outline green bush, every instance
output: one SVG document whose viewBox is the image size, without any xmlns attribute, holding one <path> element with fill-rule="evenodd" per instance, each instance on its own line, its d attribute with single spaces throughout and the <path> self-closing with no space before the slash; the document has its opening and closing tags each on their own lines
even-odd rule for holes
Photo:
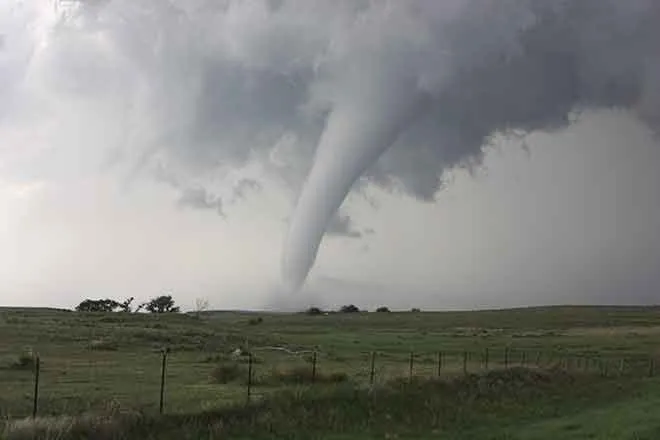
<svg viewBox="0 0 660 440">
<path fill-rule="evenodd" d="M 234 362 L 221 362 L 212 369 L 211 374 L 211 378 L 214 383 L 221 384 L 226 384 L 246 378 L 248 373 L 244 365 Z"/>
</svg>

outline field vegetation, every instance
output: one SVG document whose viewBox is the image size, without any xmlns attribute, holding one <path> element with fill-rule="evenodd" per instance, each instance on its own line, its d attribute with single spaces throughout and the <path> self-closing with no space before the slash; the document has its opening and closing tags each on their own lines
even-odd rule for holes
<svg viewBox="0 0 660 440">
<path fill-rule="evenodd" d="M 660 439 L 660 359 L 660 307 L 552 307 L 494 311 L 369 313 L 351 308 L 351 313 L 306 313 L 290 314 L 199 311 L 190 314 L 169 313 L 81 312 L 44 309 L 0 309 L 0 415 L 5 422 L 0 432 L 12 439 L 43 438 L 80 439 L 316 438 L 333 439 L 384 438 L 519 439 Z M 32 420 L 35 356 L 39 356 L 41 368 L 37 419 Z M 168 348 L 163 416 L 158 414 L 163 349 Z"/>
</svg>

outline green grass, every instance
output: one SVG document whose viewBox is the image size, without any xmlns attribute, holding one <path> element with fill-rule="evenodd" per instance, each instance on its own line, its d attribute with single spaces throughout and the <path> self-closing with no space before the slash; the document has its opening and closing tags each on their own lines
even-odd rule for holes
<svg viewBox="0 0 660 440">
<path fill-rule="evenodd" d="M 161 417 L 137 414 L 116 415 L 110 418 L 104 417 L 28 421 L 15 423 L 5 432 L 10 440 L 42 438 L 74 439 L 83 438 L 113 439 L 248 438 L 254 439 L 285 438 L 295 439 L 334 438 L 401 438 L 522 439 L 534 434 L 539 439 L 562 438 L 563 432 L 581 429 L 588 433 L 597 428 L 605 432 L 593 415 L 599 412 L 605 415 L 617 410 L 603 402 L 639 400 L 639 392 L 651 383 L 657 390 L 658 383 L 640 379 L 585 376 L 572 376 L 560 371 L 540 372 L 517 368 L 506 371 L 498 371 L 446 381 L 420 380 L 411 383 L 395 381 L 370 390 L 354 386 L 309 388 L 280 393 L 260 403 L 248 406 L 238 405 L 230 408 L 202 413 L 173 415 Z M 647 412 L 645 418 L 629 410 L 627 405 L 620 405 L 624 412 L 618 412 L 620 423 L 643 419 L 648 429 L 660 427 L 657 419 Z M 619 433 L 632 433 L 639 425 L 622 425 L 617 427 Z M 585 412 L 585 418 L 574 421 L 574 413 Z M 561 437 L 547 437 L 546 433 L 553 433 Z M 653 404 L 650 400 L 646 405 L 649 410 Z"/>
<path fill-rule="evenodd" d="M 251 409 L 259 414 L 237 424 L 230 438 L 274 435 L 265 426 L 254 422 L 253 418 L 297 418 L 299 425 L 280 425 L 278 438 L 325 438 L 342 426 L 342 438 L 384 438 L 380 428 L 391 426 L 383 414 L 395 410 L 403 415 L 392 428 L 399 438 L 531 439 L 560 438 L 655 439 L 659 429 L 649 411 L 660 400 L 660 388 L 654 379 L 645 379 L 660 346 L 660 308 L 628 307 L 551 307 L 496 311 L 424 313 L 367 313 L 323 315 L 207 312 L 200 318 L 188 315 L 88 314 L 42 309 L 0 309 L 0 417 L 16 419 L 32 413 L 33 366 L 24 353 L 39 353 L 42 365 L 39 406 L 39 415 L 140 413 L 138 427 L 153 422 L 158 406 L 162 348 L 169 347 L 165 401 L 166 419 L 186 428 L 179 434 L 200 432 L 210 439 L 208 428 L 227 418 L 226 412 L 245 415 L 247 356 L 236 360 L 228 354 L 236 348 L 248 346 L 254 354 L 252 400 L 272 407 Z M 438 351 L 443 353 L 442 376 L 450 379 L 463 377 L 463 359 L 466 354 L 468 373 L 487 374 L 484 362 L 487 348 L 489 369 L 503 368 L 507 352 L 509 368 L 523 364 L 541 370 L 558 366 L 570 370 L 571 386 L 554 376 L 552 388 L 527 383 L 513 401 L 525 402 L 521 407 L 499 393 L 485 408 L 469 399 L 473 392 L 449 399 L 428 396 L 423 388 L 393 386 L 392 380 L 398 376 L 408 380 L 410 352 L 414 353 L 413 370 L 415 381 L 432 390 L 438 384 L 423 381 L 436 376 Z M 455 414 L 443 409 L 439 420 L 407 399 L 416 399 L 439 411 L 447 401 L 471 422 L 449 422 Z M 375 351 L 376 404 L 364 389 L 369 384 L 371 353 Z M 297 405 L 318 407 L 319 426 L 309 431 L 312 421 Z M 219 366 L 224 364 L 233 375 L 230 380 L 217 380 Z M 311 385 L 311 353 L 317 350 L 316 381 Z M 295 437 L 293 431 L 306 432 L 317 437 Z M 279 413 L 272 404 L 287 409 Z"/>
</svg>

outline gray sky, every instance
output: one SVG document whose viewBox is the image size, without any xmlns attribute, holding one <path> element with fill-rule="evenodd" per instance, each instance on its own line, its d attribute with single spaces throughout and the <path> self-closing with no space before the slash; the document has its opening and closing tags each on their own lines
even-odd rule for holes
<svg viewBox="0 0 660 440">
<path fill-rule="evenodd" d="M 659 147 L 650 129 L 659 119 L 660 86 L 657 50 L 646 44 L 651 31 L 644 19 L 660 12 L 652 0 L 582 3 L 593 15 L 553 9 L 559 2 L 529 0 L 376 2 L 368 9 L 361 2 L 287 1 L 278 9 L 265 2 L 227 2 L 228 8 L 206 11 L 201 0 L 177 0 L 170 9 L 158 1 L 113 0 L 83 9 L 57 9 L 45 1 L 0 4 L 0 224 L 0 305 L 73 306 L 86 297 L 148 297 L 170 291 L 185 308 L 204 296 L 217 308 L 333 306 L 349 302 L 365 307 L 473 308 L 565 303 L 656 303 L 660 257 Z M 387 116 L 367 99 L 396 106 L 388 91 L 408 70 L 435 101 L 428 113 L 400 135 L 393 148 L 368 169 L 332 220 L 307 284 L 293 297 L 279 290 L 281 256 L 287 225 L 329 113 L 346 106 Z M 524 140 L 496 136 L 480 156 L 487 134 L 515 126 L 531 132 Z M 588 109 L 569 128 L 565 117 L 574 106 Z M 472 174 L 457 166 L 474 157 L 484 162 Z M 575 61 L 535 57 L 537 53 L 570 53 Z M 607 39 L 596 32 L 604 20 L 613 26 Z M 509 55 L 510 64 L 490 62 Z M 560 19 L 534 21 L 533 15 Z M 544 32 L 555 38 L 534 39 Z M 558 126 L 554 133 L 537 131 Z"/>
</svg>

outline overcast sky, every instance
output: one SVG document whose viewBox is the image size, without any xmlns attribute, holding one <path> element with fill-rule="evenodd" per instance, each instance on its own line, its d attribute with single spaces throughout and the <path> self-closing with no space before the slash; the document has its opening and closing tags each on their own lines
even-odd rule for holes
<svg viewBox="0 0 660 440">
<path fill-rule="evenodd" d="M 289 77 L 323 93 L 344 83 L 310 81 L 305 69 L 329 37 L 356 13 L 350 3 L 313 2 L 319 11 L 296 4 L 301 13 L 274 15 L 253 5 L 219 12 L 226 31 L 197 45 L 174 31 L 164 52 L 145 30 L 180 25 L 155 3 L 143 11 L 126 1 L 106 1 L 106 9 L 88 11 L 57 32 L 62 21 L 45 0 L 23 10 L 0 5 L 0 168 L 0 305 L 72 307 L 87 297 L 146 298 L 170 292 L 185 309 L 193 306 L 196 298 L 207 298 L 213 308 L 305 307 L 312 304 L 331 307 L 351 302 L 361 307 L 456 309 L 575 303 L 658 304 L 660 280 L 660 144 L 640 115 L 657 115 L 656 101 L 637 98 L 632 109 L 591 108 L 570 125 L 550 133 L 533 130 L 523 139 L 497 136 L 484 151 L 483 163 L 471 173 L 455 166 L 485 142 L 458 152 L 432 154 L 427 165 L 424 147 L 406 149 L 417 138 L 404 136 L 346 199 L 339 215 L 332 220 L 307 284 L 295 295 L 280 290 L 281 258 L 289 219 L 324 125 L 308 115 L 297 119 L 281 109 L 319 105 L 262 72 L 291 69 Z M 452 150 L 441 141 L 463 142 L 469 135 L 450 131 L 431 138 L 440 152 Z M 118 10 L 150 18 L 137 29 L 118 19 Z M 299 55 L 293 62 L 285 50 L 300 30 L 309 32 L 309 41 L 289 49 Z M 232 88 L 200 92 L 211 73 L 211 83 L 226 81 Z M 249 80 L 232 70 L 237 58 L 242 69 L 261 71 Z M 328 29 L 316 30 L 313 19 L 328 15 Z M 371 20 L 388 22 L 378 10 Z M 519 120 L 524 128 L 539 121 Z M 401 19 L 402 30 L 415 23 Z M 401 34 L 383 36 L 399 42 Z M 437 73 L 425 64 L 419 71 Z M 419 7 L 437 8 L 421 0 Z M 254 92 L 257 102 L 244 98 Z M 535 3 L 521 0 L 508 5 Z M 389 61 L 390 52 L 378 55 Z M 222 53 L 210 61 L 209 53 Z"/>
<path fill-rule="evenodd" d="M 659 149 L 647 129 L 623 113 L 605 112 L 584 117 L 583 121 L 561 134 L 530 136 L 525 151 L 518 142 L 504 142 L 488 154 L 483 167 L 474 177 L 460 170 L 432 205 L 375 190 L 369 192 L 379 205 L 375 208 L 358 195 L 346 201 L 355 227 L 374 229 L 361 238 L 326 237 L 308 287 L 298 294 L 301 305 L 308 301 L 328 306 L 353 301 L 366 308 L 386 303 L 394 307 L 448 308 L 514 306 L 555 303 L 656 303 L 660 257 Z M 145 297 L 171 291 L 182 304 L 192 306 L 196 297 L 207 297 L 216 308 L 257 307 L 280 304 L 273 290 L 279 278 L 279 257 L 291 200 L 275 189 L 267 189 L 232 208 L 226 219 L 211 210 L 197 210 L 176 206 L 172 189 L 144 178 L 128 185 L 108 174 L 57 184 L 3 185 L 0 194 L 0 219 L 2 303 L 8 305 L 74 306 L 82 297 Z"/>
</svg>

